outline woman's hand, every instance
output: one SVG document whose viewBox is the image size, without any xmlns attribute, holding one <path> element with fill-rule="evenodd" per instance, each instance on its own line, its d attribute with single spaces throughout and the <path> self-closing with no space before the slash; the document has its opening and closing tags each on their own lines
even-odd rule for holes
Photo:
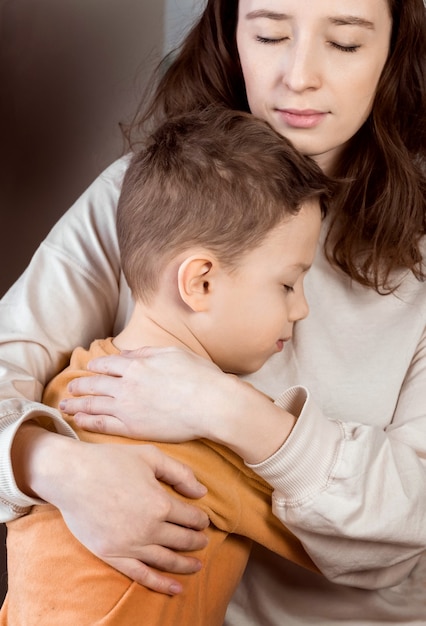
<svg viewBox="0 0 426 626">
<path fill-rule="evenodd" d="M 100 375 L 79 378 L 71 382 L 68 389 L 75 396 L 62 401 L 59 408 L 69 414 L 73 414 L 79 427 L 91 431 L 147 440 L 174 442 L 186 441 L 209 436 L 209 407 L 213 407 L 216 415 L 226 414 L 227 406 L 222 406 L 219 391 L 230 376 L 226 375 L 213 363 L 186 350 L 172 348 L 145 348 L 116 355 L 97 358 L 90 362 L 89 370 Z"/>
<path fill-rule="evenodd" d="M 96 359 L 89 364 L 89 369 L 99 375 L 76 379 L 70 383 L 69 390 L 75 396 L 61 403 L 61 410 L 74 415 L 79 427 L 92 431 L 155 441 L 179 442 L 199 438 L 206 438 L 229 447 L 249 463 L 258 463 L 266 459 L 278 449 L 290 434 L 296 417 L 274 405 L 268 397 L 233 375 L 224 373 L 213 363 L 186 350 L 173 347 L 167 348 L 145 348 Z"/>
<path fill-rule="evenodd" d="M 49 432 L 29 422 L 23 425 L 18 432 L 13 447 L 12 456 L 18 487 L 29 495 L 43 499 L 59 508 L 67 525 L 76 538 L 95 555 L 122 573 L 150 589 L 172 595 L 182 591 L 182 585 L 172 578 L 157 572 L 154 568 L 172 573 L 189 574 L 198 571 L 202 565 L 197 559 L 174 552 L 202 549 L 206 544 L 206 538 L 201 531 L 209 525 L 208 517 L 200 510 L 170 495 L 158 481 L 164 481 L 186 496 L 197 499 L 205 494 L 206 490 L 195 478 L 190 468 L 164 454 L 153 446 L 145 445 L 125 446 L 110 444 L 91 445 Z"/>
</svg>

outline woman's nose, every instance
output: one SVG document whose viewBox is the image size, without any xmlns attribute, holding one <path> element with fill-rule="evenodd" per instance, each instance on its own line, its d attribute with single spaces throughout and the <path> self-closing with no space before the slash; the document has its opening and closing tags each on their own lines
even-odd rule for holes
<svg viewBox="0 0 426 626">
<path fill-rule="evenodd" d="M 298 92 L 302 92 L 309 89 L 317 89 L 322 85 L 321 70 L 321 59 L 318 51 L 315 51 L 312 42 L 295 39 L 291 40 L 285 50 L 282 67 L 282 79 L 285 84 L 291 91 Z"/>
</svg>

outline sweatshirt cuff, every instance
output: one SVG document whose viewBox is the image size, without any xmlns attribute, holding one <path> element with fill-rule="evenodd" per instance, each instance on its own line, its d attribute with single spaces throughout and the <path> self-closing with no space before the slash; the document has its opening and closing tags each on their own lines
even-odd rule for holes
<svg viewBox="0 0 426 626">
<path fill-rule="evenodd" d="M 325 418 L 312 399 L 308 390 L 301 386 L 296 386 L 289 389 L 275 400 L 275 404 L 296 416 L 297 421 L 290 435 L 281 447 L 269 458 L 257 464 L 246 464 L 272 486 L 275 491 L 274 498 L 291 506 L 299 505 L 327 487 L 332 477 L 334 467 L 338 459 L 344 437 L 343 428 L 339 422 Z"/>
<path fill-rule="evenodd" d="M 0 500 L 0 522 L 6 522 L 28 512 L 29 507 L 45 502 L 39 499 L 32 498 L 20 491 L 14 479 L 11 457 L 11 449 L 16 434 L 19 428 L 24 422 L 32 419 L 36 421 L 42 420 L 48 429 L 73 438 L 78 438 L 70 426 L 64 421 L 59 412 L 41 404 L 26 404 L 24 413 L 17 407 L 12 406 L 10 411 L 1 415 L 2 429 L 0 440 L 0 492 L 3 496 Z"/>
</svg>

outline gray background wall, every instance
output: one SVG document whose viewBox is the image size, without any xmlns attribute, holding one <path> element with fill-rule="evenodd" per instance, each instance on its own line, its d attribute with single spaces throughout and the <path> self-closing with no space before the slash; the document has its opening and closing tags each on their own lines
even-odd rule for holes
<svg viewBox="0 0 426 626">
<path fill-rule="evenodd" d="M 57 220 L 88 185 L 107 165 L 122 154 L 123 144 L 118 124 L 130 120 L 140 99 L 151 72 L 165 52 L 175 45 L 205 1 L 198 0 L 0 0 L 0 152 L 2 156 L 0 170 L 0 297 L 24 270 L 39 243 Z M 6 589 L 4 527 L 0 524 L 0 602 Z"/>
<path fill-rule="evenodd" d="M 58 218 L 102 169 L 121 154 L 123 145 L 118 124 L 129 120 L 135 109 L 147 78 L 163 51 L 164 1 L 148 2 L 137 0 L 6 0 L 0 0 L 0 82 L 2 94 L 0 101 L 1 145 L 2 161 L 0 169 L 0 295 L 24 269 L 39 242 Z"/>
<path fill-rule="evenodd" d="M 162 56 L 177 44 L 205 4 L 205 0 L 0 0 L 0 149 L 2 157 L 0 171 L 0 297 L 26 267 L 36 247 L 59 217 L 98 174 L 111 162 L 122 154 L 123 144 L 118 123 L 130 121 L 152 71 Z"/>
</svg>

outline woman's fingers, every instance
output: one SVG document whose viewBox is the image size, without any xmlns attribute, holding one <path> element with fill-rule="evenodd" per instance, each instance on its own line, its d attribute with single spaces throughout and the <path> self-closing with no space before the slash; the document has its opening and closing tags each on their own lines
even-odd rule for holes
<svg viewBox="0 0 426 626">
<path fill-rule="evenodd" d="M 181 583 L 169 576 L 162 574 L 143 562 L 130 558 L 114 557 L 110 559 L 104 559 L 108 564 L 128 577 L 143 586 L 157 592 L 169 595 L 175 595 L 181 592 L 183 587 Z M 181 565 L 180 572 L 189 574 L 197 572 L 200 568 L 200 564 L 197 560 L 187 557 L 185 565 L 187 571 L 184 571 L 184 565 Z M 192 560 L 194 563 L 192 569 L 189 564 Z"/>
<path fill-rule="evenodd" d="M 174 552 L 178 550 L 189 552 L 204 548 L 208 540 L 201 531 L 209 525 L 208 515 L 195 506 L 179 499 L 169 490 L 164 487 L 165 481 L 190 497 L 201 497 L 207 491 L 196 479 L 189 467 L 163 453 L 154 446 L 145 445 L 89 444 L 69 439 L 65 448 L 72 447 L 74 461 L 72 481 L 64 467 L 50 486 L 48 495 L 51 502 L 59 508 L 68 527 L 75 537 L 94 554 L 131 578 L 156 590 L 163 591 L 172 583 L 171 578 L 162 576 L 150 569 L 166 570 L 169 566 L 173 573 L 191 573 L 199 570 L 199 559 Z M 59 451 L 65 446 L 59 446 Z"/>
<path fill-rule="evenodd" d="M 109 376 L 122 376 L 130 365 L 132 360 L 141 358 L 146 359 L 157 354 L 159 352 L 163 353 L 172 352 L 176 350 L 174 347 L 166 347 L 161 349 L 149 347 L 143 347 L 136 350 L 128 351 L 123 351 L 121 354 L 102 356 L 91 360 L 88 365 L 88 370 L 92 372 Z"/>
<path fill-rule="evenodd" d="M 172 574 L 190 574 L 199 570 L 201 565 L 197 555 L 180 554 L 176 551 L 190 552 L 203 549 L 208 540 L 201 531 L 209 525 L 208 515 L 189 502 L 179 499 L 164 483 L 168 483 L 188 497 L 199 498 L 207 491 L 196 479 L 190 468 L 151 445 L 90 444 L 56 434 L 29 422 L 22 432 L 30 431 L 29 444 L 23 446 L 28 462 L 28 485 L 38 497 L 51 503 L 59 509 L 69 530 L 89 551 L 130 578 L 156 591 L 175 594 L 181 588 L 172 577 L 160 573 L 169 569 Z"/>
<path fill-rule="evenodd" d="M 111 397 L 113 398 L 117 396 L 121 388 L 120 383 L 121 378 L 107 375 L 95 375 L 91 376 L 85 376 L 78 378 L 76 378 L 69 383 L 68 390 L 75 396 L 85 396 L 90 395 Z"/>
<path fill-rule="evenodd" d="M 76 406 L 78 412 L 74 415 L 74 420 L 79 428 L 92 432 L 120 436 L 128 436 L 127 427 L 117 418 L 110 415 L 92 414 L 95 412 L 92 406 L 91 415 L 80 411 L 77 407 L 80 403 L 76 402 Z M 67 408 L 66 412 L 72 414 L 73 412 L 71 403 Z"/>
<path fill-rule="evenodd" d="M 170 552 L 169 558 L 173 555 L 172 569 L 169 571 L 186 573 L 186 568 L 182 571 L 179 566 L 179 562 L 183 565 L 187 558 L 186 556 L 180 555 L 175 551 L 184 552 L 193 552 L 201 550 L 207 546 L 208 540 L 205 534 L 196 529 L 192 529 L 183 527 L 178 527 L 177 524 L 164 522 L 158 536 L 156 547 L 160 547 L 167 548 Z M 167 566 L 162 564 L 160 569 L 168 570 Z M 145 551 L 143 555 L 145 561 Z M 156 562 L 158 568 L 160 565 Z"/>
<path fill-rule="evenodd" d="M 191 468 L 183 463 L 166 455 L 155 446 L 151 445 L 145 445 L 144 448 L 145 459 L 150 454 L 152 458 L 151 464 L 156 478 L 172 486 L 183 495 L 193 498 L 199 498 L 206 494 L 207 490 L 196 478 Z M 199 509 L 177 499 L 173 499 L 172 506 L 167 521 L 198 530 L 202 530 L 209 525 L 209 517 Z M 183 516 L 186 512 L 186 518 L 183 522 Z"/>
<path fill-rule="evenodd" d="M 122 351 L 119 355 L 110 355 L 98 357 L 90 361 L 88 365 L 89 371 L 95 372 L 101 374 L 105 374 L 109 376 L 122 376 L 131 363 L 135 359 L 143 358 L 147 359 L 160 353 L 164 354 L 172 352 L 176 352 L 177 349 L 172 346 L 159 348 L 146 346 L 135 350 Z"/>
<path fill-rule="evenodd" d="M 77 422 L 81 428 L 97 432 L 123 436 L 143 440 L 174 443 L 205 437 L 210 425 L 209 406 L 215 406 L 219 381 L 228 380 L 227 376 L 211 362 L 186 350 L 174 348 L 143 348 L 126 354 L 97 358 L 91 365 L 92 375 L 75 379 L 69 383 L 68 389 L 73 396 L 60 402 L 60 409 L 69 414 L 78 415 Z M 193 399 L 197 399 L 195 410 L 189 412 L 186 407 L 193 407 Z M 164 393 L 166 371 L 168 394 Z M 227 407 L 230 394 L 225 393 Z M 219 416 L 222 411 L 219 404 Z M 100 370 L 105 373 L 95 373 Z"/>
</svg>

